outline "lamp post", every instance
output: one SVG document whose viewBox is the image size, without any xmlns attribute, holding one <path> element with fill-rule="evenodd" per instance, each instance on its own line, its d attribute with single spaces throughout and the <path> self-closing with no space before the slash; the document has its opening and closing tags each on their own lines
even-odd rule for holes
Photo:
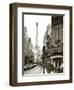
<svg viewBox="0 0 74 90">
<path fill-rule="evenodd" d="M 43 46 L 43 50 L 42 59 L 43 69 L 43 73 L 45 73 L 45 57 L 46 59 L 45 50 L 45 46 Z"/>
</svg>

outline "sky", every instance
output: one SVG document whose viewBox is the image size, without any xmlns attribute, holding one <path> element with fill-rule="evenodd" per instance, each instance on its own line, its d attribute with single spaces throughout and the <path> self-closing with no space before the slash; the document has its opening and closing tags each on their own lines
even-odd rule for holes
<svg viewBox="0 0 74 90">
<path fill-rule="evenodd" d="M 37 15 L 24 15 L 24 26 L 25 28 L 26 26 L 28 35 L 31 39 L 31 41 L 33 45 L 33 47 L 35 47 L 36 39 L 36 22 L 38 22 L 38 44 L 40 48 L 41 51 L 43 46 L 43 41 L 45 33 L 47 29 L 47 25 L 50 24 L 51 26 L 51 16 Z"/>
</svg>

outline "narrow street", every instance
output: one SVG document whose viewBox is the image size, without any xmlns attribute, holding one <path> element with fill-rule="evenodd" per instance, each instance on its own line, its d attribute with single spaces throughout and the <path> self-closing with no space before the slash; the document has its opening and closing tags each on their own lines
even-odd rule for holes
<svg viewBox="0 0 74 90">
<path fill-rule="evenodd" d="M 40 74 L 41 73 L 43 68 L 39 65 L 37 65 L 37 66 L 31 69 L 24 72 L 24 74 Z"/>
<path fill-rule="evenodd" d="M 24 71 L 24 74 L 43 74 L 43 67 L 41 65 L 37 65 L 37 66 L 29 70 Z M 47 74 L 46 68 L 45 70 L 45 74 Z"/>
</svg>

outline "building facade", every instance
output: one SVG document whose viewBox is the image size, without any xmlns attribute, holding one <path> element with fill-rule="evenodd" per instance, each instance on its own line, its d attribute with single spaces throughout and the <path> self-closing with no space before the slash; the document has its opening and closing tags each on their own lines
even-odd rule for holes
<svg viewBox="0 0 74 90">
<path fill-rule="evenodd" d="M 33 63 L 34 61 L 34 57 L 33 46 L 31 40 L 30 36 L 29 38 L 27 32 L 27 28 L 25 26 L 24 31 L 24 62 L 25 66 L 27 64 Z"/>
<path fill-rule="evenodd" d="M 50 27 L 52 27 L 48 29 L 49 25 L 47 28 L 47 30 L 44 37 L 44 43 L 43 41 L 44 45 L 45 50 L 44 51 L 46 60 L 44 61 L 47 65 L 46 64 L 47 68 L 46 66 L 47 70 L 47 72 L 62 73 L 63 71 L 63 16 L 54 16 L 50 17 L 52 18 L 52 23 Z M 50 31 L 51 28 L 51 34 L 47 33 Z"/>
</svg>

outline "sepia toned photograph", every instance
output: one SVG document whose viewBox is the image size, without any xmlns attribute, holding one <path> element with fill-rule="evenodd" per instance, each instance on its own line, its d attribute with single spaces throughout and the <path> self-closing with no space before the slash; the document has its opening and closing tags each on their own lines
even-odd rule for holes
<svg viewBox="0 0 74 90">
<path fill-rule="evenodd" d="M 35 13 L 23 13 L 23 23 L 24 21 L 23 30 L 24 34 L 21 34 L 24 36 L 23 43 L 24 44 L 23 47 L 24 54 L 23 58 L 24 58 L 22 72 L 23 70 L 23 75 L 26 74 L 46 74 L 44 75 L 49 74 L 64 73 L 64 69 L 63 52 L 63 15 L 55 15 L 45 14 L 47 15 L 38 13 L 37 14 Z"/>
</svg>

